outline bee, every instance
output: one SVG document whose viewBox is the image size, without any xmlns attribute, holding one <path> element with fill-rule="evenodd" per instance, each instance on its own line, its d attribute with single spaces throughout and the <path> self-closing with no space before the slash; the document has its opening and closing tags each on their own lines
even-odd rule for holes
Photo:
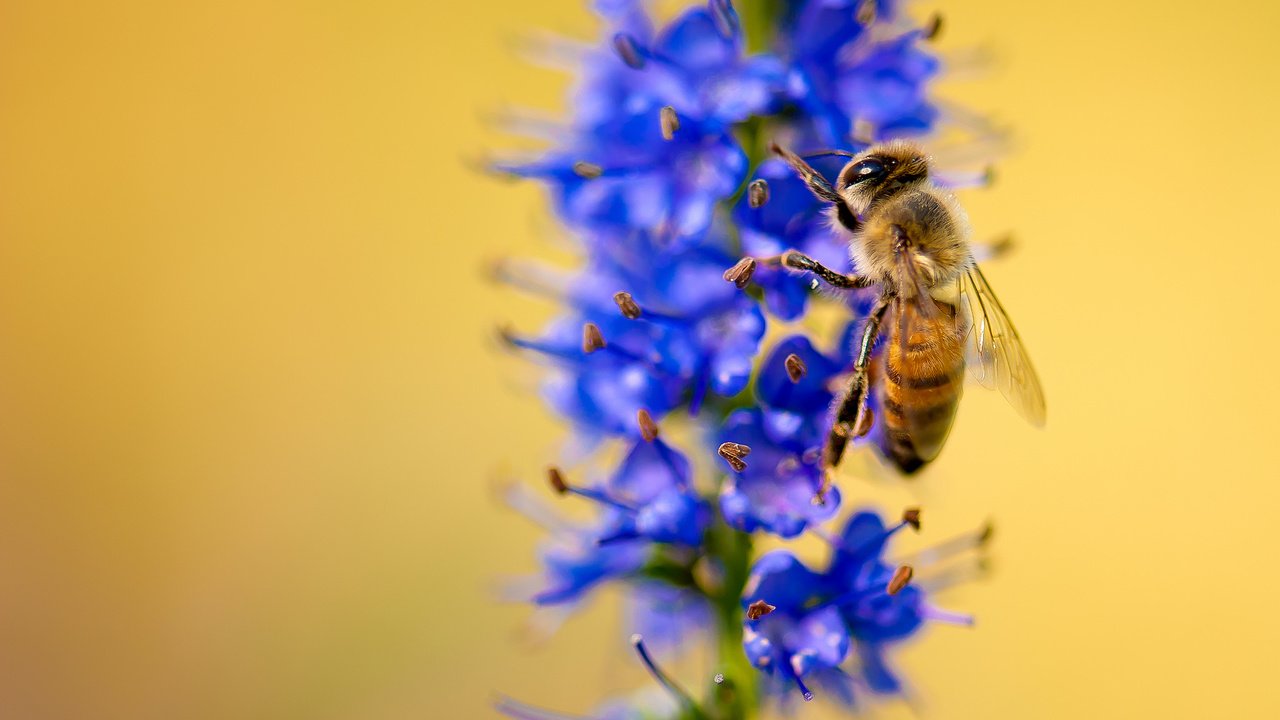
<svg viewBox="0 0 1280 720">
<path fill-rule="evenodd" d="M 871 434 L 880 453 L 906 474 L 914 473 L 938 456 L 951 429 L 961 395 L 966 366 L 982 385 L 998 389 L 1033 425 L 1043 425 L 1046 409 L 1042 389 L 1018 333 L 972 257 L 968 218 L 951 193 L 931 182 L 929 158 L 914 144 L 899 140 L 871 146 L 859 154 L 836 152 L 850 158 L 833 185 L 802 158 L 776 144 L 771 148 L 800 175 L 814 195 L 828 203 L 833 226 L 848 231 L 855 275 L 841 274 L 792 249 L 772 260 L 792 270 L 811 273 L 833 287 L 845 289 L 878 288 L 879 297 L 856 338 L 855 359 L 847 390 L 837 400 L 834 420 L 820 456 L 825 479 L 839 463 L 850 438 Z M 874 422 L 872 403 L 878 410 L 879 422 Z"/>
</svg>

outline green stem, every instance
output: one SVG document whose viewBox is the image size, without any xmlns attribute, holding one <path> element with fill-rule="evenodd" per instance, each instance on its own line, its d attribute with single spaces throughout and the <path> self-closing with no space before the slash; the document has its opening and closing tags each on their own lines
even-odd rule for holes
<svg viewBox="0 0 1280 720">
<path fill-rule="evenodd" d="M 721 517 L 714 525 L 708 536 L 710 550 L 721 566 L 723 577 L 717 592 L 711 598 L 716 616 L 717 652 L 717 672 L 723 676 L 723 681 L 714 687 L 708 703 L 708 714 L 715 720 L 742 720 L 751 716 L 757 707 L 757 670 L 750 665 L 743 650 L 743 613 L 740 602 L 749 571 L 752 553 L 752 537 L 728 526 Z"/>
</svg>

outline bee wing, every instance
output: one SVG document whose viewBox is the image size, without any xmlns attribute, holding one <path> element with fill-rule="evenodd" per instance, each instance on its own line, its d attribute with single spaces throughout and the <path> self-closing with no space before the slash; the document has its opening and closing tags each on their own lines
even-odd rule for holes
<svg viewBox="0 0 1280 720">
<path fill-rule="evenodd" d="M 1014 326 L 980 270 L 975 263 L 958 281 L 958 297 L 957 330 L 966 349 L 967 363 L 974 379 L 987 388 L 999 389 L 1006 399 L 1032 424 L 1040 427 L 1045 423 L 1046 409 L 1042 388 L 1025 349 Z"/>
</svg>

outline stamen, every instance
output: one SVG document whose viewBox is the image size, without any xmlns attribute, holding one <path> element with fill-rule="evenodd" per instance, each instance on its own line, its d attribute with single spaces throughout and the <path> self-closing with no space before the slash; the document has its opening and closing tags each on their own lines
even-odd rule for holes
<svg viewBox="0 0 1280 720">
<path fill-rule="evenodd" d="M 921 527 L 920 518 L 920 507 L 911 507 L 905 509 L 902 517 L 902 521 L 913 528 L 918 533 Z"/>
<path fill-rule="evenodd" d="M 981 549 L 992 537 L 994 530 L 991 521 L 987 521 L 982 527 L 977 530 L 952 537 L 933 546 L 919 551 L 908 556 L 902 560 L 918 566 L 926 566 L 935 564 L 949 557 L 965 551 Z"/>
<path fill-rule="evenodd" d="M 603 167 L 586 161 L 575 161 L 572 166 L 573 172 L 584 179 L 594 179 L 600 177 L 603 173 Z"/>
<path fill-rule="evenodd" d="M 748 187 L 748 206 L 754 209 L 759 208 L 766 204 L 770 198 L 770 191 L 767 181 L 762 178 L 758 178 L 750 183 Z"/>
<path fill-rule="evenodd" d="M 909 583 L 913 574 L 913 570 L 911 566 L 907 565 L 902 565 L 895 571 L 888 584 L 886 590 L 887 594 L 891 596 L 895 595 L 905 588 Z"/>
<path fill-rule="evenodd" d="M 940 13 L 934 11 L 924 29 L 923 38 L 928 41 L 933 41 L 937 39 L 943 26 L 943 19 Z"/>
<path fill-rule="evenodd" d="M 796 667 L 798 659 L 798 655 L 792 655 L 788 664 L 791 676 L 800 690 L 805 701 L 808 702 L 812 700 L 814 696 L 804 683 Z"/>
<path fill-rule="evenodd" d="M 641 315 L 641 309 L 630 293 L 623 291 L 615 293 L 613 298 L 623 316 L 629 319 L 638 319 Z"/>
<path fill-rule="evenodd" d="M 726 281 L 731 282 L 739 289 L 744 288 L 750 281 L 754 273 L 757 264 L 755 259 L 751 257 L 744 257 L 733 266 L 724 272 L 723 277 Z"/>
<path fill-rule="evenodd" d="M 925 606 L 923 613 L 924 617 L 930 620 L 950 624 L 966 626 L 972 627 L 976 621 L 973 615 L 952 612 L 929 606 Z"/>
<path fill-rule="evenodd" d="M 562 495 L 568 493 L 570 489 L 558 467 L 552 466 L 548 468 L 548 477 L 549 483 L 555 492 Z"/>
<path fill-rule="evenodd" d="M 586 322 L 583 327 L 583 353 L 590 354 L 606 347 L 606 343 L 598 326 L 590 322 Z"/>
<path fill-rule="evenodd" d="M 648 442 L 652 442 L 659 436 L 659 428 L 649 412 L 645 409 L 640 409 L 637 414 L 637 419 L 642 438 Z"/>
<path fill-rule="evenodd" d="M 675 133 L 680 127 L 679 119 L 674 108 L 670 106 L 664 106 L 660 112 L 660 127 L 662 136 L 664 140 L 669 141 L 673 139 Z"/>
<path fill-rule="evenodd" d="M 793 384 L 799 382 L 807 373 L 807 367 L 801 358 L 797 354 L 793 353 L 785 357 L 784 364 L 788 377 Z"/>
<path fill-rule="evenodd" d="M 757 620 L 773 612 L 776 608 L 776 606 L 771 605 L 761 599 L 753 602 L 749 605 L 746 611 L 746 617 L 751 621 Z"/>
<path fill-rule="evenodd" d="M 739 24 L 737 14 L 733 7 L 731 0 L 709 0 L 708 5 L 711 16 L 718 32 L 726 39 L 733 39 L 739 31 Z"/>
<path fill-rule="evenodd" d="M 869 25 L 876 20 L 876 0 L 863 0 L 857 7 L 855 16 L 857 21 L 864 26 Z"/>
<path fill-rule="evenodd" d="M 555 466 L 550 466 L 547 471 L 548 483 L 557 494 L 572 494 L 633 514 L 637 512 L 635 508 L 623 502 L 613 499 L 600 490 L 589 488 L 583 488 L 570 485 L 559 468 Z"/>
<path fill-rule="evenodd" d="M 653 677 L 685 707 L 697 710 L 696 705 L 690 696 L 658 667 L 648 652 L 644 644 L 642 635 L 636 634 L 631 635 L 631 642 L 643 663 Z"/>
<path fill-rule="evenodd" d="M 748 465 L 741 459 L 750 453 L 750 449 L 748 446 L 731 442 L 725 442 L 720 445 L 717 450 L 718 455 L 724 459 L 736 473 L 742 473 Z"/>
<path fill-rule="evenodd" d="M 616 52 L 626 65 L 633 69 L 640 69 L 644 67 L 645 63 L 645 59 L 641 54 L 636 40 L 631 35 L 624 33 L 618 33 L 613 38 L 613 45 Z"/>
</svg>

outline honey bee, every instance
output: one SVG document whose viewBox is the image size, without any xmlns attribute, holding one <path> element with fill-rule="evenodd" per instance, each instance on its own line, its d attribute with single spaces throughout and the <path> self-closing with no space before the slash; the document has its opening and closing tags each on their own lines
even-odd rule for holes
<svg viewBox="0 0 1280 720">
<path fill-rule="evenodd" d="M 771 149 L 791 165 L 817 197 L 830 204 L 831 224 L 850 233 L 850 252 L 856 275 L 841 274 L 792 249 L 773 260 L 793 270 L 811 273 L 836 289 L 877 288 L 880 295 L 857 338 L 855 360 L 847 391 L 837 401 L 835 419 L 820 456 L 825 479 L 840 461 L 849 439 L 876 431 L 875 446 L 904 473 L 912 474 L 937 457 L 949 433 L 961 396 L 965 367 L 984 387 L 997 388 L 1034 426 L 1044 424 L 1046 402 L 1039 382 L 1016 330 L 973 259 L 968 218 L 951 193 L 931 182 L 929 158 L 915 145 L 901 140 L 872 146 L 860 153 L 835 153 L 850 157 L 833 186 L 798 155 L 776 145 Z M 880 420 L 876 424 L 869 402 L 873 393 Z M 885 346 L 878 354 L 872 351 L 882 338 Z"/>
</svg>

